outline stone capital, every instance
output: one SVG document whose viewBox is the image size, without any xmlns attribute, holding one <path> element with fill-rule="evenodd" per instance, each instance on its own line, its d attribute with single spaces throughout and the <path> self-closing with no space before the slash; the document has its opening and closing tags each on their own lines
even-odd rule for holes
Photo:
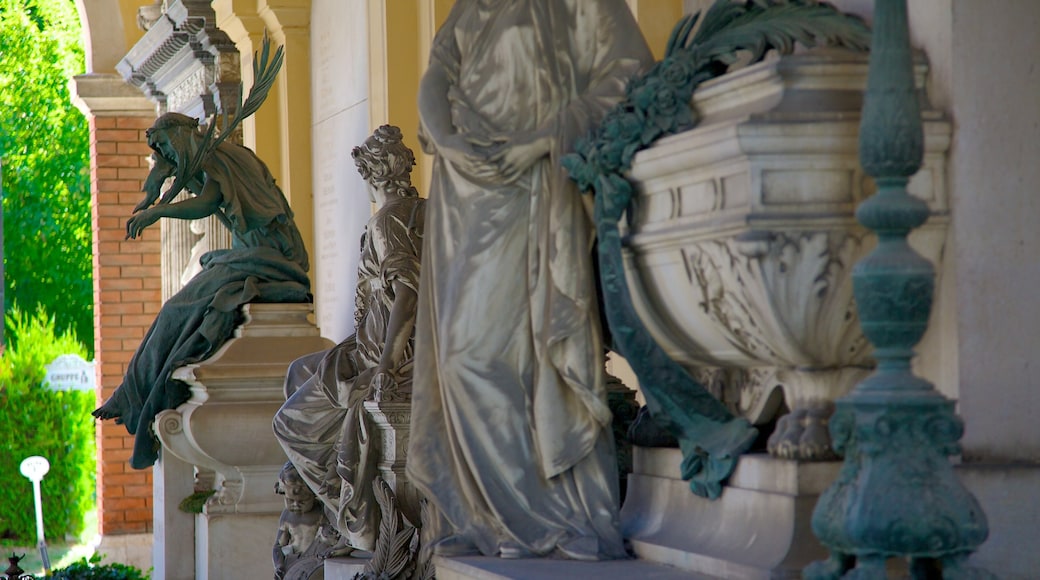
<svg viewBox="0 0 1040 580">
<path fill-rule="evenodd" d="M 90 73 L 75 76 L 70 80 L 69 87 L 72 103 L 87 116 L 146 116 L 153 117 L 157 115 L 156 105 L 144 96 L 139 89 L 125 82 L 120 75 L 113 73 Z"/>
<path fill-rule="evenodd" d="M 212 6 L 216 16 L 218 27 L 226 32 L 238 47 L 244 58 L 250 59 L 254 44 L 259 45 L 259 39 L 267 26 L 257 13 L 256 2 L 247 2 L 240 0 L 214 0 Z"/>
<path fill-rule="evenodd" d="M 258 13 L 270 30 L 274 39 L 281 41 L 286 33 L 308 31 L 310 23 L 311 0 L 261 0 L 258 4 Z"/>
</svg>

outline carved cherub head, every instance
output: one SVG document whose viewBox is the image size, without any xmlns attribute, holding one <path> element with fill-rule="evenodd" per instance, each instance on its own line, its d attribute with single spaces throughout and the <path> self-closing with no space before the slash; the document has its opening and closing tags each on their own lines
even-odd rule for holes
<svg viewBox="0 0 1040 580">
<path fill-rule="evenodd" d="M 351 153 L 360 174 L 369 185 L 369 190 L 372 201 L 378 204 L 387 196 L 404 197 L 417 197 L 419 192 L 411 185 L 410 174 L 415 162 L 414 154 L 403 142 L 403 135 L 398 127 L 390 125 L 382 125 L 363 144 L 354 148 Z"/>
<path fill-rule="evenodd" d="M 295 513 L 306 513 L 312 511 L 316 505 L 316 496 L 306 484 L 295 467 L 291 462 L 287 462 L 280 472 L 278 481 L 275 487 L 275 492 L 285 496 L 285 506 L 288 511 Z"/>
</svg>

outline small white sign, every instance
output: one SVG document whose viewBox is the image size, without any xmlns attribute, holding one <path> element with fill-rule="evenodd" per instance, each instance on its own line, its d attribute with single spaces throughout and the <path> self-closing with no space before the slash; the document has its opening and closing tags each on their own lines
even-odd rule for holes
<svg viewBox="0 0 1040 580">
<path fill-rule="evenodd" d="M 48 472 L 50 466 L 48 460 L 41 456 L 30 456 L 22 461 L 20 465 L 20 471 L 23 476 L 34 482 L 40 482 Z"/>
<path fill-rule="evenodd" d="M 60 355 L 47 366 L 43 384 L 53 390 L 57 391 L 78 390 L 91 391 L 95 390 L 96 385 L 95 362 L 87 361 L 75 354 Z"/>
</svg>

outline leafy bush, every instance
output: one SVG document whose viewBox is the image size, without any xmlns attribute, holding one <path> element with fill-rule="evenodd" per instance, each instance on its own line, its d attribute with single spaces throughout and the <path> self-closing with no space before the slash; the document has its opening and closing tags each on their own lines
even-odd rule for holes
<svg viewBox="0 0 1040 580">
<path fill-rule="evenodd" d="M 0 537 L 5 543 L 34 544 L 36 540 L 34 503 L 31 483 L 19 471 L 20 462 L 28 456 L 39 455 L 50 461 L 50 470 L 41 483 L 45 532 L 51 540 L 63 541 L 67 536 L 78 536 L 82 531 L 84 515 L 94 504 L 95 454 L 94 423 L 90 413 L 95 403 L 95 393 L 79 391 L 52 391 L 42 385 L 46 365 L 62 354 L 85 355 L 85 349 L 69 331 L 56 335 L 54 319 L 39 309 L 31 316 L 14 307 L 6 317 L 8 345 L 0 357 L 0 477 L 6 485 L 0 486 Z"/>
<path fill-rule="evenodd" d="M 51 578 L 58 580 L 148 580 L 148 575 L 136 567 L 118 563 L 100 564 L 101 557 L 95 554 L 88 560 L 84 558 L 62 569 L 53 571 Z"/>
<path fill-rule="evenodd" d="M 38 303 L 57 316 L 58 329 L 72 328 L 78 338 L 93 348 L 93 303 L 90 193 L 89 128 L 86 118 L 70 101 L 68 79 L 85 71 L 81 26 L 75 4 L 67 0 L 0 0 L 0 159 L 2 163 L 3 198 L 4 252 L 5 313 L 16 302 L 33 311 Z"/>
</svg>

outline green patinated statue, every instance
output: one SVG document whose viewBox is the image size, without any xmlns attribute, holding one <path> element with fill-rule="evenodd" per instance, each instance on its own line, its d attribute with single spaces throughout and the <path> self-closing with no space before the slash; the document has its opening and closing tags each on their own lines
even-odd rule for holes
<svg viewBox="0 0 1040 580">
<path fill-rule="evenodd" d="M 213 141 L 212 134 L 199 131 L 197 120 L 178 113 L 167 113 L 158 118 L 147 134 L 155 163 L 145 185 L 146 196 L 127 223 L 127 238 L 135 238 L 161 218 L 201 219 L 215 214 L 233 235 L 232 249 L 211 251 L 201 258 L 203 269 L 164 305 L 129 364 L 122 384 L 93 415 L 102 419 L 114 419 L 137 436 L 129 464 L 138 470 L 151 466 L 157 458 L 158 445 L 149 426 L 158 412 L 177 407 L 190 397 L 188 385 L 170 378 L 175 368 L 209 358 L 229 338 L 240 320 L 239 307 L 248 302 L 309 302 L 308 256 L 288 203 L 265 164 L 248 148 L 229 142 Z M 171 176 L 193 195 L 183 201 L 171 202 L 172 194 L 159 199 L 160 185 Z"/>
</svg>

